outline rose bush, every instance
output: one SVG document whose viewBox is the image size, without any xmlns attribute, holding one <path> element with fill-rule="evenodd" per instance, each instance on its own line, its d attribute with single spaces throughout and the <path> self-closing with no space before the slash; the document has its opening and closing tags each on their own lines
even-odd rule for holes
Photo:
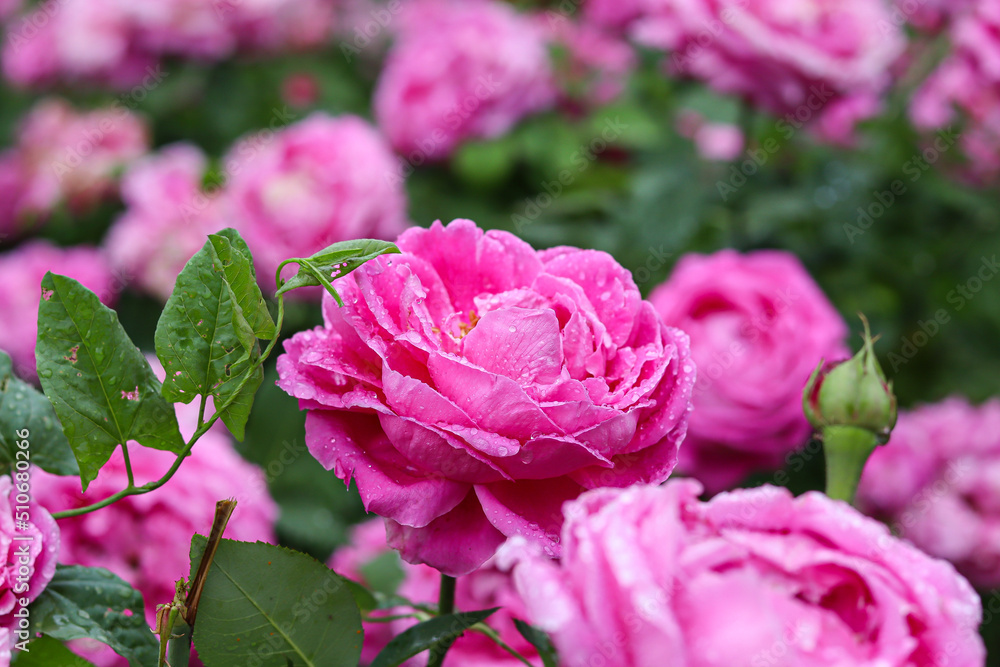
<svg viewBox="0 0 1000 667">
<path fill-rule="evenodd" d="M 949 563 L 934 559 L 890 535 L 886 528 L 842 503 L 813 492 L 795 499 L 787 490 L 771 487 L 729 492 L 704 503 L 697 500 L 701 486 L 685 479 L 657 487 L 591 491 L 566 507 L 563 559 L 559 563 L 534 555 L 515 567 L 514 576 L 532 622 L 549 631 L 566 667 L 606 664 L 623 667 L 663 665 L 664 656 L 671 656 L 672 664 L 706 667 L 741 665 L 930 667 L 934 665 L 984 665 L 984 648 L 976 630 L 981 617 L 980 599 Z"/>
<path fill-rule="evenodd" d="M 307 409 L 307 443 L 315 458 L 346 481 L 354 480 L 368 510 L 386 517 L 389 542 L 408 562 L 425 563 L 453 576 L 470 572 L 491 557 L 507 535 L 522 534 L 539 541 L 552 556 L 559 553 L 560 504 L 589 488 L 664 481 L 673 469 L 685 431 L 695 368 L 689 357 L 687 335 L 664 325 L 641 297 L 629 273 L 604 253 L 563 247 L 538 252 L 509 233 L 479 230 L 471 221 L 461 220 L 405 232 L 397 241 L 402 254 L 383 256 L 335 283 L 346 305 L 340 310 L 328 296 L 324 302 L 325 325 L 292 337 L 278 361 L 279 385 Z"/>
</svg>

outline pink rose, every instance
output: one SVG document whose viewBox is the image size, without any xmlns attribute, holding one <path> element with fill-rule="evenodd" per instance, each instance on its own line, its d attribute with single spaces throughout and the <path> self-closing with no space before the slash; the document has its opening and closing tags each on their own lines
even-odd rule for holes
<svg viewBox="0 0 1000 667">
<path fill-rule="evenodd" d="M 899 26 L 892 21 L 887 6 L 878 0 L 845 0 L 838 2 L 803 0 L 792 2 L 769 0 L 749 3 L 744 0 L 667 0 L 644 3 L 639 17 L 632 20 L 629 30 L 638 42 L 669 51 L 667 63 L 673 73 L 706 81 L 714 90 L 746 97 L 752 104 L 785 117 L 785 122 L 796 128 L 821 116 L 829 105 L 843 98 L 864 94 L 877 97 L 890 82 L 889 68 L 905 49 L 906 40 Z M 834 134 L 844 134 L 843 128 L 836 127 Z"/>
<path fill-rule="evenodd" d="M 699 113 L 690 109 L 684 109 L 678 114 L 677 129 L 679 134 L 693 140 L 698 153 L 706 160 L 731 161 L 740 155 L 745 145 L 745 138 L 741 129 L 735 125 L 708 121 Z"/>
<path fill-rule="evenodd" d="M 603 665 L 625 667 L 672 665 L 699 667 L 757 666 L 826 667 L 831 665 L 885 667 L 983 666 L 986 653 L 976 629 L 982 617 L 979 597 L 952 567 L 891 536 L 884 526 L 855 512 L 850 506 L 812 491 L 796 499 L 786 489 L 767 487 L 725 493 L 706 503 L 699 502 L 700 484 L 680 479 L 664 486 L 592 491 L 566 506 L 563 559 L 558 563 L 536 556 L 522 561 L 514 570 L 515 584 L 528 610 L 528 620 L 550 634 L 565 667 Z"/>
<path fill-rule="evenodd" d="M 38 309 L 41 297 L 40 284 L 46 272 L 50 271 L 73 278 L 98 295 L 106 305 L 114 305 L 120 286 L 112 274 L 104 257 L 98 250 L 85 246 L 58 248 L 45 241 L 34 240 L 0 255 L 0 347 L 11 356 L 16 374 L 25 379 L 34 379 L 36 372 L 34 351 L 37 335 Z"/>
<path fill-rule="evenodd" d="M 457 581 L 455 605 L 457 611 L 474 611 L 500 606 L 500 610 L 488 618 L 487 623 L 497 631 L 503 641 L 528 658 L 534 658 L 538 652 L 517 631 L 512 618 L 524 616 L 523 604 L 514 590 L 508 567 L 501 568 L 499 554 L 482 567 Z M 352 531 L 350 544 L 337 550 L 330 561 L 330 567 L 338 573 L 368 586 L 363 573 L 364 566 L 392 551 L 386 541 L 384 522 L 372 520 L 356 526 Z M 523 664 L 483 634 L 467 632 L 454 643 L 446 657 L 444 667 L 517 667 Z M 399 562 L 405 576 L 396 593 L 414 603 L 436 605 L 440 582 L 440 573 L 430 567 Z M 361 665 L 369 664 L 394 636 L 415 624 L 415 619 L 401 619 L 390 622 L 374 622 L 365 624 L 365 634 Z M 426 654 L 421 654 L 404 663 L 404 667 L 419 667 L 426 664 Z M 385 616 L 402 614 L 412 610 L 401 608 L 374 611 L 373 616 Z"/>
<path fill-rule="evenodd" d="M 652 292 L 650 300 L 666 323 L 686 331 L 691 337 L 692 356 L 699 369 L 688 436 L 681 450 L 679 469 L 696 477 L 713 493 L 738 483 L 750 471 L 780 467 L 788 454 L 804 444 L 811 431 L 800 404 L 803 387 L 819 361 L 849 356 L 844 341 L 848 329 L 836 311 L 793 254 L 776 251 L 759 251 L 742 255 L 730 249 L 710 255 L 687 255 L 680 260 L 667 281 Z"/>
<path fill-rule="evenodd" d="M 400 19 L 401 26 L 375 90 L 374 107 L 378 123 L 396 150 L 406 155 L 413 165 L 446 158 L 463 140 L 493 138 L 504 134 L 522 117 L 549 107 L 555 99 L 544 37 L 528 17 L 521 16 L 504 3 L 488 1 L 415 0 Z"/>
<path fill-rule="evenodd" d="M 947 151 L 957 140 L 969 163 L 964 169 L 963 175 L 980 184 L 993 182 L 1000 174 L 1000 50 L 1000 5 L 979 1 L 974 10 L 960 16 L 951 23 L 948 30 L 954 50 L 927 79 L 914 97 L 910 110 L 911 117 L 918 128 L 925 130 L 944 130 L 928 141 L 938 154 Z M 951 126 L 960 120 L 966 123 L 960 134 Z"/>
<path fill-rule="evenodd" d="M 24 607 L 23 600 L 34 601 L 53 578 L 60 551 L 60 531 L 55 521 L 46 509 L 34 496 L 34 473 L 31 474 L 29 498 L 26 502 L 9 475 L 0 476 L 0 572 L 0 635 L 6 634 L 6 652 L 13 642 L 10 634 L 19 628 L 18 612 Z M 27 590 L 23 590 L 22 585 L 24 578 L 18 571 L 24 565 L 31 571 L 27 576 Z M 29 518 L 25 523 L 20 522 L 24 504 Z M 19 520 L 15 525 L 15 514 Z"/>
<path fill-rule="evenodd" d="M 256 136 L 248 137 L 233 147 L 223 165 L 238 165 L 225 189 L 224 203 L 226 219 L 241 232 L 253 253 L 262 285 L 273 290 L 275 272 L 281 261 L 291 257 L 307 257 L 335 242 L 368 237 L 392 239 L 406 227 L 406 197 L 394 158 L 385 142 L 369 124 L 354 116 L 331 117 L 322 113 L 316 113 L 303 120 L 280 130 L 266 143 Z M 294 267 L 288 267 L 288 274 L 294 274 Z"/>
<path fill-rule="evenodd" d="M 273 527 L 279 510 L 269 495 L 264 472 L 239 457 L 223 427 L 214 425 L 195 445 L 174 476 L 161 489 L 145 494 L 130 496 L 96 512 L 60 520 L 62 547 L 59 562 L 108 569 L 138 589 L 145 599 L 147 623 L 154 624 L 156 605 L 173 600 L 176 580 L 190 573 L 189 547 L 193 533 L 207 534 L 212 525 L 217 501 L 235 497 L 238 504 L 224 535 L 231 540 L 276 542 Z M 33 492 L 38 502 L 54 512 L 85 506 L 126 488 L 128 480 L 121 449 L 117 449 L 85 493 L 81 493 L 79 478 L 55 476 L 40 470 L 32 470 Z M 136 485 L 160 479 L 175 460 L 173 453 L 142 447 L 131 441 L 128 451 Z M 101 667 L 127 667 L 127 662 L 105 646 L 82 642 L 73 648 Z M 198 403 L 175 404 L 181 433 L 186 440 L 197 428 Z M 149 358 L 161 380 L 164 373 L 155 358 Z"/>
<path fill-rule="evenodd" d="M 177 276 L 187 262 L 205 243 L 208 235 L 225 228 L 227 224 L 220 213 L 218 199 L 203 192 L 202 183 L 207 167 L 207 159 L 198 147 L 189 144 L 174 144 L 134 162 L 122 178 L 121 190 L 126 209 L 109 231 L 104 244 L 114 267 L 142 290 L 165 300 L 170 296 Z"/>
<path fill-rule="evenodd" d="M 564 247 L 538 252 L 508 232 L 479 230 L 472 221 L 407 230 L 397 241 L 403 254 L 382 256 L 336 282 L 346 307 L 324 298 L 325 325 L 292 337 L 278 361 L 279 384 L 308 410 L 306 442 L 314 456 L 343 480 L 354 480 L 367 509 L 387 518 L 388 541 L 410 563 L 425 563 L 453 576 L 468 573 L 490 558 L 507 536 L 520 534 L 539 542 L 552 556 L 559 553 L 560 504 L 589 488 L 664 481 L 673 468 L 685 429 L 694 374 L 685 333 L 666 327 L 642 298 L 630 274 L 605 253 Z"/>
<path fill-rule="evenodd" d="M 895 532 L 931 555 L 951 561 L 973 584 L 984 589 L 1000 587 L 1000 494 L 996 482 L 1000 477 L 1000 399 L 994 399 L 977 407 L 958 397 L 952 397 L 940 403 L 901 413 L 887 445 L 878 448 L 867 464 L 859 488 L 858 505 L 867 512 L 889 522 Z"/>
<path fill-rule="evenodd" d="M 629 76 L 636 65 L 636 53 L 632 46 L 618 35 L 602 29 L 595 24 L 574 22 L 560 14 L 549 11 L 538 14 L 535 19 L 550 41 L 565 51 L 555 74 L 564 95 L 571 100 L 581 99 L 591 105 L 603 105 L 614 101 L 623 91 Z"/>
</svg>

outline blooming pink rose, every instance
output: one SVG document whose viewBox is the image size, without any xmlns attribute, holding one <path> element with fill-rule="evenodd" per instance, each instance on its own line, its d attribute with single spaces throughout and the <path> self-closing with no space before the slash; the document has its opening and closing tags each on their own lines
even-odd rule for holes
<svg viewBox="0 0 1000 667">
<path fill-rule="evenodd" d="M 786 455 L 804 444 L 811 430 L 801 408 L 802 389 L 819 360 L 846 357 L 848 352 L 844 344 L 847 329 L 839 315 L 793 254 L 776 251 L 760 251 L 742 255 L 730 249 L 710 255 L 687 255 L 680 260 L 667 282 L 655 289 L 649 298 L 666 323 L 682 329 L 691 336 L 692 357 L 700 370 L 688 436 L 682 448 L 679 469 L 698 478 L 713 493 L 733 485 L 753 470 L 781 467 Z"/>
<path fill-rule="evenodd" d="M 544 36 L 531 19 L 520 15 L 502 2 L 455 0 L 415 0 L 399 19 L 402 26 L 386 62 L 375 91 L 374 106 L 377 122 L 396 150 L 406 155 L 413 164 L 446 158 L 458 144 L 467 139 L 497 137 L 508 131 L 520 118 L 550 106 L 555 99 Z"/>
<path fill-rule="evenodd" d="M 456 611 L 476 611 L 499 606 L 503 607 L 489 618 L 487 623 L 497 631 L 503 641 L 528 658 L 534 658 L 538 652 L 519 633 L 513 623 L 513 617 L 524 617 L 523 605 L 515 591 L 509 569 L 500 567 L 502 559 L 499 554 L 482 567 L 457 581 L 455 603 Z M 372 520 L 356 526 L 352 531 L 350 544 L 338 549 L 330 559 L 330 567 L 343 576 L 369 586 L 363 571 L 365 565 L 392 552 L 386 541 L 385 527 L 381 520 Z M 523 664 L 484 635 L 467 631 L 453 644 L 444 661 L 445 667 L 517 667 Z M 441 573 L 430 567 L 399 562 L 405 576 L 396 593 L 415 604 L 437 605 Z M 415 619 L 401 619 L 396 621 L 366 623 L 361 665 L 369 664 L 393 637 L 416 623 Z M 409 612 L 405 607 L 374 611 L 373 616 L 397 615 Z M 426 654 L 421 654 L 404 663 L 404 667 L 419 667 L 426 664 Z"/>
<path fill-rule="evenodd" d="M 699 503 L 700 484 L 680 479 L 662 487 L 640 486 L 624 490 L 594 490 L 566 507 L 563 557 L 560 563 L 536 556 L 522 561 L 514 570 L 515 583 L 528 611 L 528 620 L 550 633 L 564 666 L 659 667 L 666 664 L 695 667 L 771 666 L 780 667 L 828 667 L 832 665 L 882 667 L 983 666 L 986 652 L 976 629 L 981 619 L 980 599 L 949 563 L 934 559 L 894 537 L 882 525 L 857 513 L 848 505 L 812 491 L 796 499 L 786 489 L 767 487 L 730 492 Z"/>
<path fill-rule="evenodd" d="M 0 176 L 14 186 L 9 195 L 16 209 L 7 215 L 16 223 L 28 216 L 45 217 L 62 201 L 73 210 L 84 210 L 116 191 L 116 174 L 125 164 L 146 152 L 149 140 L 146 126 L 138 117 L 127 110 L 110 108 L 79 112 L 60 99 L 48 99 L 37 103 L 25 117 L 20 125 L 16 146 L 0 157 L 0 172 L 17 175 Z"/>
<path fill-rule="evenodd" d="M 541 543 L 549 554 L 559 554 L 560 504 L 589 488 L 664 481 L 673 468 L 684 435 L 694 374 L 685 333 L 665 326 L 641 297 L 630 274 L 605 253 L 564 247 L 538 252 L 508 232 L 479 230 L 472 221 L 407 230 L 397 242 L 403 254 L 382 256 L 335 283 L 346 305 L 339 309 L 328 296 L 324 302 L 325 325 L 292 337 L 278 361 L 279 385 L 307 408 L 306 442 L 315 457 L 344 480 L 354 480 L 367 509 L 387 518 L 388 541 L 410 563 L 425 563 L 453 576 L 468 573 L 490 558 L 507 536 L 521 534 Z"/>
<path fill-rule="evenodd" d="M 958 397 L 952 397 L 940 403 L 901 413 L 888 444 L 877 449 L 866 466 L 859 488 L 858 504 L 863 510 L 889 522 L 894 531 L 931 555 L 949 560 L 974 584 L 984 589 L 1000 587 L 1000 493 L 996 481 L 1000 476 L 1000 399 L 994 399 L 977 407 Z"/>
<path fill-rule="evenodd" d="M 214 426 L 198 442 L 168 483 L 154 492 L 127 497 L 97 512 L 59 520 L 63 545 L 59 559 L 61 563 L 107 568 L 139 590 L 145 599 L 147 623 L 154 624 L 156 605 L 173 600 L 176 581 L 190 572 L 189 548 L 193 533 L 207 534 L 213 523 L 217 501 L 236 497 L 237 507 L 224 536 L 234 540 L 276 542 L 273 528 L 278 508 L 269 495 L 264 472 L 238 456 L 223 428 Z M 85 493 L 81 493 L 79 478 L 55 476 L 37 469 L 32 472 L 32 489 L 38 502 L 54 512 L 85 506 L 126 488 L 128 478 L 121 449 L 117 449 Z M 131 441 L 128 454 L 137 486 L 160 478 L 176 459 L 173 453 L 142 447 Z M 128 663 L 108 648 L 83 645 L 73 648 L 102 667 L 127 667 Z M 197 428 L 198 403 L 175 405 L 182 436 L 189 438 Z M 164 372 L 155 358 L 149 358 L 161 380 Z"/>
<path fill-rule="evenodd" d="M 0 481 L 0 565 L 0 635 L 6 634 L 6 652 L 10 651 L 11 638 L 10 633 L 19 628 L 18 612 L 25 606 L 23 600 L 34 601 L 53 578 L 60 551 L 60 531 L 55 521 L 34 495 L 34 475 L 30 481 L 31 489 L 27 503 L 8 475 L 2 475 Z M 27 576 L 27 590 L 23 589 L 24 576 L 18 572 L 24 565 L 31 571 Z M 25 523 L 21 521 L 25 504 L 28 519 Z M 4 652 L 0 648 L 0 660 Z M 15 514 L 19 520 L 15 525 Z M 22 508 L 15 511 L 16 505 Z"/>
<path fill-rule="evenodd" d="M 969 163 L 962 174 L 979 183 L 991 183 L 1000 175 L 1000 64 L 1000 4 L 979 1 L 974 10 L 960 16 L 951 23 L 948 30 L 954 50 L 927 79 L 915 96 L 910 109 L 911 117 L 918 128 L 926 130 L 946 129 L 931 141 L 937 153 L 947 151 L 957 140 Z M 960 137 L 951 126 L 958 120 L 966 121 Z"/>
<path fill-rule="evenodd" d="M 797 128 L 821 116 L 831 104 L 843 98 L 864 95 L 877 97 L 890 82 L 889 68 L 902 53 L 907 43 L 900 27 L 892 21 L 886 4 L 877 0 L 844 0 L 836 3 L 823 0 L 762 0 L 754 3 L 743 0 L 666 0 L 643 3 L 640 16 L 631 21 L 629 30 L 638 42 L 669 51 L 667 62 L 672 73 L 706 81 L 714 90 L 746 97 L 752 104 L 786 117 L 786 122 Z M 842 127 L 826 127 L 834 135 L 846 133 Z"/>
<path fill-rule="evenodd" d="M 73 278 L 98 295 L 106 305 L 113 305 L 117 298 L 119 287 L 102 253 L 92 247 L 80 246 L 65 249 L 53 246 L 46 241 L 35 240 L 0 255 L 0 347 L 11 356 L 17 375 L 27 379 L 34 379 L 36 372 L 34 351 L 37 335 L 38 310 L 41 296 L 40 285 L 45 273 L 50 271 Z"/>
<path fill-rule="evenodd" d="M 182 143 L 172 145 L 133 163 L 122 178 L 121 191 L 127 208 L 110 229 L 104 243 L 113 266 L 143 290 L 165 300 L 171 295 L 176 278 L 186 263 L 205 244 L 207 236 L 228 226 L 220 213 L 218 199 L 203 192 L 202 184 L 208 160 L 197 146 Z"/>
<path fill-rule="evenodd" d="M 335 242 L 368 237 L 392 239 L 406 227 L 406 197 L 394 158 L 385 142 L 369 124 L 354 116 L 331 117 L 322 113 L 315 113 L 304 120 L 282 129 L 266 144 L 257 137 L 248 137 L 234 147 L 223 164 L 239 164 L 225 189 L 225 218 L 241 232 L 253 253 L 262 285 L 273 289 L 275 272 L 280 262 L 291 257 L 307 257 Z M 288 267 L 288 274 L 294 274 L 294 267 Z"/>
</svg>

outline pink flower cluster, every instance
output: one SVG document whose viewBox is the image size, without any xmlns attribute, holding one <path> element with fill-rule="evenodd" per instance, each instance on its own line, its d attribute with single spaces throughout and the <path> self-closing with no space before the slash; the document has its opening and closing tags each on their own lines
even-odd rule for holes
<svg viewBox="0 0 1000 667">
<path fill-rule="evenodd" d="M 538 542 L 553 556 L 559 553 L 560 504 L 588 488 L 662 482 L 672 471 L 685 430 L 695 372 L 684 333 L 663 325 L 626 271 L 606 253 L 563 247 L 538 252 L 510 233 L 479 230 L 472 221 L 461 220 L 407 231 L 397 241 L 402 254 L 383 256 L 335 282 L 346 305 L 339 309 L 329 297 L 324 302 L 325 325 L 292 337 L 278 361 L 279 384 L 308 410 L 305 439 L 314 457 L 344 480 L 354 480 L 367 508 L 387 518 L 389 541 L 411 563 L 426 563 L 452 576 L 469 573 L 491 557 L 508 535 L 522 534 Z"/>
<path fill-rule="evenodd" d="M 144 595 L 147 621 L 154 624 L 156 605 L 173 600 L 176 581 L 190 572 L 189 550 L 192 535 L 208 533 L 212 525 L 217 501 L 236 497 L 237 508 L 224 535 L 232 540 L 276 542 L 273 528 L 278 508 L 269 496 L 264 472 L 239 457 L 222 427 L 214 428 L 202 436 L 166 486 L 151 493 L 127 497 L 100 511 L 59 520 L 62 536 L 61 563 L 107 568 L 131 584 Z M 83 494 L 78 478 L 55 476 L 40 470 L 32 471 L 32 489 L 38 502 L 54 512 L 85 506 L 126 488 L 128 479 L 123 457 L 119 448 Z M 137 486 L 160 478 L 175 460 L 173 453 L 145 448 L 132 441 L 128 449 Z M 127 661 L 106 648 L 76 647 L 102 667 L 126 667 Z M 188 439 L 197 427 L 198 404 L 176 404 L 181 433 Z M 150 359 L 161 379 L 162 371 L 155 359 Z"/>
<path fill-rule="evenodd" d="M 34 379 L 36 372 L 34 351 L 37 335 L 38 310 L 41 297 L 40 283 L 46 272 L 50 271 L 73 278 L 98 295 L 106 305 L 114 305 L 121 286 L 115 279 L 102 252 L 84 245 L 66 249 L 56 247 L 45 241 L 35 240 L 0 255 L 0 347 L 11 356 L 16 374 L 27 379 Z"/>
<path fill-rule="evenodd" d="M 401 25 L 378 82 L 373 102 L 377 121 L 395 149 L 415 165 L 446 158 L 458 144 L 469 139 L 491 138 L 502 135 L 522 117 L 550 106 L 556 97 L 543 33 L 529 17 L 519 15 L 505 3 L 479 0 L 414 0 L 397 20 Z"/>
<path fill-rule="evenodd" d="M 145 124 L 124 106 L 117 106 L 79 113 L 62 100 L 49 99 L 37 103 L 23 119 L 18 132 L 16 145 L 0 154 L 0 235 L 15 234 L 44 218 L 59 204 L 65 204 L 75 211 L 84 210 L 114 191 L 116 171 L 148 150 L 148 134 Z"/>
<path fill-rule="evenodd" d="M 524 611 L 520 596 L 515 592 L 509 568 L 501 569 L 499 554 L 480 568 L 457 581 L 455 607 L 457 611 L 474 611 L 500 606 L 500 610 L 491 616 L 488 622 L 504 642 L 529 659 L 535 657 L 537 651 L 518 633 L 512 618 L 523 618 Z M 330 561 L 330 568 L 344 576 L 368 586 L 364 573 L 365 566 L 392 552 L 386 541 L 385 529 L 382 520 L 372 520 L 354 527 L 350 544 L 337 550 Z M 444 667 L 516 667 L 523 664 L 485 635 L 467 631 L 453 644 L 444 661 Z M 396 592 L 399 596 L 418 604 L 436 605 L 441 573 L 425 565 L 413 565 L 399 562 L 405 577 Z M 361 665 L 369 664 L 391 639 L 416 623 L 416 619 L 401 619 L 389 622 L 366 623 Z M 373 617 L 406 614 L 406 608 L 394 608 L 374 612 Z M 419 655 L 404 663 L 404 667 L 418 667 L 426 664 L 426 655 Z"/>
<path fill-rule="evenodd" d="M 850 141 L 856 121 L 877 111 L 879 96 L 890 81 L 889 68 L 906 47 L 902 29 L 891 20 L 888 7 L 880 0 L 802 0 L 794 2 L 779 0 L 672 0 L 620 3 L 615 0 L 598 0 L 588 5 L 587 15 L 591 21 L 606 21 L 611 28 L 625 29 L 638 43 L 670 51 L 666 63 L 673 74 L 704 80 L 715 90 L 744 97 L 757 106 L 784 117 L 796 127 L 819 118 L 816 130 L 829 141 Z"/>
<path fill-rule="evenodd" d="M 0 477 L 0 664 L 8 665 L 13 644 L 34 639 L 29 617 L 20 612 L 38 597 L 53 578 L 60 551 L 60 532 L 56 522 L 42 505 L 33 498 L 33 479 L 26 484 L 23 478 L 16 482 L 7 475 Z M 26 577 L 21 571 L 25 567 L 29 570 Z M 20 487 L 29 486 L 27 493 Z M 18 439 L 12 432 L 8 437 Z M 22 522 L 25 513 L 29 519 Z"/>
<path fill-rule="evenodd" d="M 915 124 L 926 131 L 947 128 L 959 121 L 966 121 L 959 143 L 969 163 L 966 172 L 971 179 L 981 182 L 993 182 L 1000 173 L 1000 64 L 1000 5 L 992 2 L 977 2 L 972 10 L 958 16 L 949 24 L 948 31 L 953 50 L 937 69 L 928 77 L 912 102 L 910 114 Z M 947 150 L 951 143 L 934 146 L 938 151 Z"/>
<path fill-rule="evenodd" d="M 888 522 L 894 531 L 931 555 L 951 561 L 974 584 L 985 589 L 1000 586 L 1000 494 L 996 480 L 1000 478 L 1000 400 L 995 399 L 977 407 L 957 397 L 901 413 L 888 444 L 877 449 L 866 466 L 859 488 L 859 507 Z"/>
<path fill-rule="evenodd" d="M 527 609 L 529 621 L 550 633 L 565 667 L 588 667 L 599 664 L 634 667 L 669 664 L 709 667 L 748 665 L 815 667 L 834 665 L 878 665 L 887 667 L 984 666 L 986 653 L 976 629 L 981 617 L 980 599 L 950 564 L 932 558 L 890 535 L 883 525 L 861 515 L 847 505 L 812 491 L 796 499 L 786 490 L 771 486 L 725 493 L 706 503 L 699 502 L 700 485 L 688 479 L 658 487 L 640 486 L 624 490 L 595 490 L 566 505 L 563 557 L 559 563 L 537 556 L 522 561 L 514 570 L 515 583 Z"/>
<path fill-rule="evenodd" d="M 692 356 L 699 369 L 688 435 L 681 450 L 679 469 L 696 477 L 713 493 L 733 485 L 752 471 L 780 467 L 788 454 L 804 444 L 811 430 L 804 416 L 801 401 L 803 386 L 821 359 L 833 360 L 849 356 L 844 341 L 848 330 L 842 319 L 794 255 L 778 251 L 759 251 L 743 255 L 727 249 L 712 255 L 687 255 L 680 260 L 667 281 L 652 292 L 650 300 L 666 324 L 685 330 L 691 337 Z"/>
<path fill-rule="evenodd" d="M 49 85 L 59 81 L 81 81 L 103 83 L 118 87 L 140 86 L 147 89 L 158 85 L 165 75 L 158 61 L 165 56 L 181 56 L 209 60 L 223 59 L 237 52 L 313 47 L 328 39 L 334 23 L 334 3 L 330 0 L 262 0 L 251 2 L 240 0 L 170 0 L 147 3 L 132 3 L 119 0 L 63 0 L 38 4 L 19 18 L 9 20 L 2 54 L 4 75 L 18 85 Z"/>
<path fill-rule="evenodd" d="M 221 161 L 225 183 L 209 192 L 203 189 L 207 160 L 197 147 L 187 144 L 172 145 L 133 164 L 122 179 L 122 195 L 128 208 L 110 230 L 106 243 L 115 266 L 144 290 L 166 300 L 184 263 L 204 245 L 207 235 L 228 226 L 236 228 L 246 240 L 254 256 L 260 281 L 265 290 L 273 290 L 276 267 L 287 258 L 308 256 L 334 242 L 367 237 L 394 239 L 406 226 L 406 197 L 392 153 L 375 129 L 355 116 L 332 117 L 319 112 L 276 132 L 254 134 L 237 143 Z"/>
</svg>

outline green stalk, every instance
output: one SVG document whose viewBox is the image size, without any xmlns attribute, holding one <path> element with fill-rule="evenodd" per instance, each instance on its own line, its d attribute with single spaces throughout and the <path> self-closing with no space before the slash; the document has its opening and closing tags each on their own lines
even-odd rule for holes
<svg viewBox="0 0 1000 667">
<path fill-rule="evenodd" d="M 853 503 L 862 472 L 868 459 L 879 443 L 876 435 L 869 430 L 852 426 L 830 425 L 822 429 L 824 448 L 826 459 L 826 495 L 831 498 Z"/>
<path fill-rule="evenodd" d="M 453 614 L 455 607 L 455 598 L 456 578 L 442 574 L 439 595 L 439 615 Z M 438 650 L 431 649 L 427 667 L 441 667 L 450 644 Z"/>
</svg>

